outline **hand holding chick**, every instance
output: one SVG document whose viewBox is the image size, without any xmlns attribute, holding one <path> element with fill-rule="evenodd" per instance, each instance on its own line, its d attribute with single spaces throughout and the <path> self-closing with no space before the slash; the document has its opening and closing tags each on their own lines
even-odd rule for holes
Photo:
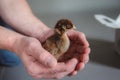
<svg viewBox="0 0 120 80">
<path fill-rule="evenodd" d="M 75 27 L 71 21 L 67 19 L 62 19 L 58 21 L 54 28 L 54 32 L 55 34 L 50 37 L 44 42 L 43 47 L 55 57 L 58 61 L 63 62 L 69 61 L 71 59 L 75 58 L 79 61 L 78 62 L 74 71 L 70 73 L 72 74 L 70 75 L 75 75 L 77 72 L 78 71 L 84 68 L 85 64 L 89 61 L 89 56 L 90 50 L 88 41 L 87 41 L 84 33 L 74 30 L 72 30 L 76 28 Z"/>
</svg>

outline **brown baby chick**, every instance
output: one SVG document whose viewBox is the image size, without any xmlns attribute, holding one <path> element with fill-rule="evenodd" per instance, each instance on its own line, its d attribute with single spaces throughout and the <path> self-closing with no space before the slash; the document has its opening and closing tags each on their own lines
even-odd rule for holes
<svg viewBox="0 0 120 80">
<path fill-rule="evenodd" d="M 70 45 L 70 42 L 68 37 L 66 33 L 68 30 L 72 29 L 76 28 L 75 27 L 70 20 L 66 19 L 62 19 L 58 21 L 54 28 L 54 30 L 55 34 L 47 39 L 43 45 L 44 48 L 49 52 L 58 60 L 60 57 L 62 55 L 67 51 Z"/>
</svg>

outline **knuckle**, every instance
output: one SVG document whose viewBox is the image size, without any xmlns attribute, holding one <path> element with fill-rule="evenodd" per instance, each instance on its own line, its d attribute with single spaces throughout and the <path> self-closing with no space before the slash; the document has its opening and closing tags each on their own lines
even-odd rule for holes
<svg viewBox="0 0 120 80">
<path fill-rule="evenodd" d="M 36 46 L 36 43 L 38 43 L 36 39 L 32 38 L 31 37 L 28 41 L 27 47 L 28 45 L 28 47 L 32 47 Z"/>
<path fill-rule="evenodd" d="M 25 38 L 23 38 L 23 43 L 24 41 L 23 46 L 26 53 L 27 50 L 28 53 L 32 53 L 34 48 L 37 48 L 35 47 L 39 44 L 37 44 L 38 42 L 35 38 L 27 37 Z"/>
<path fill-rule="evenodd" d="M 26 47 L 30 47 L 36 44 L 37 40 L 34 38 L 28 37 L 24 37 L 22 40 L 24 43 Z"/>
<path fill-rule="evenodd" d="M 42 64 L 43 64 L 47 65 L 48 63 L 48 59 L 47 58 L 49 58 L 49 56 L 47 57 L 47 55 L 45 54 L 43 54 L 42 50 L 41 52 L 38 56 L 38 57 Z"/>
</svg>

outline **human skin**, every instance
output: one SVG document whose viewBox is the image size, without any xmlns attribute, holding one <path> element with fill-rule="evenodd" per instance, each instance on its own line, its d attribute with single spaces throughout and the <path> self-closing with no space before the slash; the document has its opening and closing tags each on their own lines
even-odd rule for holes
<svg viewBox="0 0 120 80">
<path fill-rule="evenodd" d="M 16 53 L 21 59 L 27 70 L 30 75 L 36 78 L 62 78 L 67 75 L 70 74 L 70 75 L 74 75 L 78 72 L 77 71 L 81 70 L 89 59 L 89 54 L 90 50 L 89 45 L 84 34 L 78 31 L 69 31 L 67 34 L 71 41 L 71 43 L 74 43 L 74 48 L 75 46 L 78 48 L 76 49 L 70 49 L 73 51 L 68 50 L 68 51 L 65 56 L 66 56 L 66 60 L 69 52 L 71 54 L 69 55 L 74 55 L 71 59 L 65 62 L 60 62 L 58 63 L 56 59 L 48 52 L 43 48 L 41 44 L 49 37 L 54 34 L 53 30 L 48 27 L 41 21 L 36 17 L 35 17 L 26 1 L 27 0 L 0 0 L 0 15 L 4 21 L 13 27 L 17 32 L 9 30 L 0 26 L 0 49 L 5 49 Z M 71 47 L 69 48 L 72 48 L 73 44 L 71 44 Z M 79 45 L 75 45 L 75 44 L 79 43 Z M 77 41 L 73 40 L 76 39 L 77 39 Z M 77 51 L 77 54 L 74 53 Z M 79 52 L 79 56 L 78 58 L 78 54 Z M 65 59 L 63 56 L 63 60 Z M 49 36 L 48 34 L 49 32 Z"/>
</svg>

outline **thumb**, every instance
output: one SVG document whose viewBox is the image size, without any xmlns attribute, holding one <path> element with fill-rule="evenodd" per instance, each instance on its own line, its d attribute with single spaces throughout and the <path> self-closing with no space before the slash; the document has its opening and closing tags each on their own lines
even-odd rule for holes
<svg viewBox="0 0 120 80">
<path fill-rule="evenodd" d="M 44 65 L 50 67 L 54 67 L 57 63 L 57 61 L 53 55 L 52 55 L 41 46 L 38 50 L 39 52 L 38 51 L 36 57 L 38 61 L 39 62 Z"/>
</svg>

